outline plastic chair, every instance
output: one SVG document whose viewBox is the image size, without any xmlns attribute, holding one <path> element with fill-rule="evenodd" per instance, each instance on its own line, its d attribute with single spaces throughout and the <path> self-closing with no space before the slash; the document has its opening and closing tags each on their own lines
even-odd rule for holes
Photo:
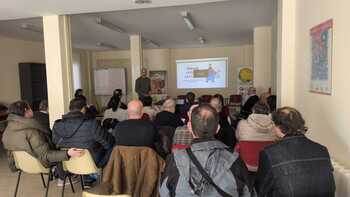
<svg viewBox="0 0 350 197">
<path fill-rule="evenodd" d="M 87 149 L 83 149 L 83 154 L 81 157 L 77 157 L 71 158 L 67 161 L 63 161 L 63 169 L 73 174 L 80 175 L 80 179 L 82 190 L 84 190 L 84 186 L 83 175 L 87 175 L 94 174 L 100 172 L 100 170 L 96 165 L 94 160 L 91 155 Z M 64 192 L 66 179 L 67 177 L 64 178 L 64 179 L 62 191 L 62 197 L 64 196 Z M 73 187 L 72 190 L 74 190 Z"/>
<path fill-rule="evenodd" d="M 47 197 L 48 196 L 49 184 L 52 177 L 51 168 L 46 168 L 41 164 L 39 160 L 35 158 L 31 155 L 24 151 L 13 151 L 12 153 L 14 158 L 15 164 L 16 166 L 19 170 L 16 187 L 14 197 L 18 196 L 17 195 L 18 190 L 20 181 L 20 179 L 22 172 L 24 172 L 30 174 L 40 174 L 43 184 L 46 189 L 45 193 L 45 197 Z M 44 179 L 43 174 L 48 174 L 47 184 L 45 184 L 45 180 Z"/>
<path fill-rule="evenodd" d="M 82 197 L 132 197 L 132 196 L 127 194 L 115 195 L 99 195 L 86 192 L 83 192 Z"/>
</svg>

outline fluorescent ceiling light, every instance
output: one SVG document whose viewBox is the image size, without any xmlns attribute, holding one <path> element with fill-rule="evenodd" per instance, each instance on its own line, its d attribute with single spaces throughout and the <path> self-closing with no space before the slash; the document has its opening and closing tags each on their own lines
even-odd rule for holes
<svg viewBox="0 0 350 197">
<path fill-rule="evenodd" d="M 201 44 L 205 44 L 206 40 L 205 41 L 204 37 L 200 36 L 202 37 L 199 37 L 198 39 L 200 43 Z"/>
<path fill-rule="evenodd" d="M 119 48 L 117 46 L 110 44 L 102 42 L 98 42 L 96 45 L 100 47 L 111 48 L 109 49 L 114 49 Z"/>
<path fill-rule="evenodd" d="M 143 38 L 143 40 L 146 44 L 151 45 L 154 47 L 158 47 L 157 48 L 161 46 L 157 43 L 149 39 Z"/>
<path fill-rule="evenodd" d="M 134 0 L 134 3 L 137 4 L 145 4 L 152 3 L 152 0 Z"/>
<path fill-rule="evenodd" d="M 183 11 L 182 13 L 181 11 L 181 14 L 186 24 L 190 31 L 193 31 L 195 28 L 195 26 L 192 20 L 190 15 L 187 11 Z"/>
<path fill-rule="evenodd" d="M 43 34 L 43 32 L 42 28 L 35 26 L 31 24 L 23 23 L 22 25 L 21 23 L 21 28 L 23 29 L 37 33 Z"/>
<path fill-rule="evenodd" d="M 118 26 L 100 17 L 97 17 L 96 19 L 96 23 L 107 28 L 120 33 L 126 33 L 126 31 Z"/>
</svg>

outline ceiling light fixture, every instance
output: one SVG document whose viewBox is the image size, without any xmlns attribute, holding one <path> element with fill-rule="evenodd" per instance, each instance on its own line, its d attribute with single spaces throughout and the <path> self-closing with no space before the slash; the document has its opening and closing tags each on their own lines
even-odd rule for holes
<svg viewBox="0 0 350 197">
<path fill-rule="evenodd" d="M 126 31 L 118 26 L 100 17 L 97 17 L 96 19 L 96 23 L 107 28 L 120 33 L 126 33 Z"/>
<path fill-rule="evenodd" d="M 147 4 L 152 3 L 152 0 L 134 0 L 134 3 L 137 4 Z"/>
<path fill-rule="evenodd" d="M 159 44 L 149 39 L 145 38 L 143 38 L 143 40 L 146 44 L 151 45 L 154 47 L 158 48 L 161 46 Z"/>
<path fill-rule="evenodd" d="M 22 25 L 21 23 L 21 28 L 23 29 L 37 33 L 43 34 L 43 30 L 39 27 L 35 26 L 31 24 L 23 23 Z"/>
<path fill-rule="evenodd" d="M 181 16 L 182 16 L 187 26 L 190 30 L 191 31 L 193 31 L 195 28 L 195 26 L 192 20 L 190 13 L 186 12 L 188 11 L 183 11 L 182 13 L 181 11 Z"/>
<path fill-rule="evenodd" d="M 103 47 L 113 49 L 117 49 L 118 47 L 114 45 L 102 42 L 98 42 L 96 45 L 99 47 Z"/>
<path fill-rule="evenodd" d="M 205 44 L 206 41 L 202 36 L 197 39 L 199 40 L 200 44 Z"/>
</svg>

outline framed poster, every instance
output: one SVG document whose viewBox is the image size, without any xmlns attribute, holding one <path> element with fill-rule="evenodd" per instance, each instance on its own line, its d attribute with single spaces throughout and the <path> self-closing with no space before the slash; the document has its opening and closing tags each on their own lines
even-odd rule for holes
<svg viewBox="0 0 350 197">
<path fill-rule="evenodd" d="M 166 94 L 167 90 L 167 80 L 166 71 L 149 71 L 149 75 L 151 80 L 151 94 Z"/>
<path fill-rule="evenodd" d="M 311 46 L 311 73 L 310 92 L 331 95 L 332 91 L 332 65 L 333 31 L 333 21 L 332 19 L 314 27 L 310 30 Z"/>
<path fill-rule="evenodd" d="M 253 86 L 253 68 L 249 66 L 239 66 L 237 72 L 237 94 L 243 95 L 247 93 L 248 88 Z"/>
</svg>

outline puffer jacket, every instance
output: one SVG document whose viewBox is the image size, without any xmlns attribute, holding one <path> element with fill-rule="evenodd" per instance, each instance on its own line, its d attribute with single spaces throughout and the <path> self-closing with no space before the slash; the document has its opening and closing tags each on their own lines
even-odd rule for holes
<svg viewBox="0 0 350 197">
<path fill-rule="evenodd" d="M 55 162 L 63 161 L 68 159 L 67 151 L 60 151 L 52 149 L 51 144 L 49 140 L 46 136 L 47 135 L 47 131 L 41 127 L 39 123 L 35 119 L 27 118 L 16 115 L 10 114 L 8 117 L 8 125 L 3 135 L 2 141 L 4 145 L 5 149 L 9 151 L 11 156 L 11 151 L 25 151 L 41 161 L 40 162 L 47 168 Z"/>
<path fill-rule="evenodd" d="M 99 166 L 103 166 L 108 158 L 111 151 L 114 145 L 114 140 L 113 136 L 103 129 L 98 123 L 95 119 L 87 117 L 87 116 L 80 112 L 70 112 L 62 116 L 61 120 L 56 120 L 53 127 L 53 134 L 52 132 L 53 141 L 58 148 L 67 148 L 74 147 L 79 148 L 88 149 L 92 156 L 95 162 Z"/>
<path fill-rule="evenodd" d="M 248 185 L 248 175 L 247 169 L 243 162 L 239 157 L 238 153 L 229 151 L 229 147 L 217 140 L 213 139 L 195 139 L 192 141 L 191 150 L 195 156 L 217 186 L 233 197 L 246 197 L 251 196 Z M 197 168 L 190 159 L 186 151 L 187 150 L 175 150 L 171 156 L 167 160 L 165 170 L 161 178 L 160 196 L 165 197 L 172 197 L 176 196 L 183 197 L 196 197 L 200 196 L 213 197 L 219 197 L 220 195 L 211 184 L 205 180 Z"/>
<path fill-rule="evenodd" d="M 251 114 L 248 118 L 247 120 L 241 120 L 238 125 L 237 128 L 236 133 L 236 137 L 238 141 L 274 141 L 276 140 L 276 136 L 274 130 L 274 124 L 270 116 L 269 115 L 261 114 Z"/>
</svg>

